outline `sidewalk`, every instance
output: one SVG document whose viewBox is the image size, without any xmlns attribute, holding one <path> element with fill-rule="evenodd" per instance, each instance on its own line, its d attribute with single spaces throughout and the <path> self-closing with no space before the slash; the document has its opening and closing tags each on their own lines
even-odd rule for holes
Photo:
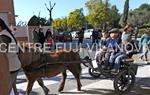
<svg viewBox="0 0 150 95">
<path fill-rule="evenodd" d="M 134 63 L 141 65 L 146 65 L 150 64 L 150 53 L 148 55 L 148 59 L 149 61 L 144 61 L 140 59 L 140 54 L 133 55 Z"/>
</svg>

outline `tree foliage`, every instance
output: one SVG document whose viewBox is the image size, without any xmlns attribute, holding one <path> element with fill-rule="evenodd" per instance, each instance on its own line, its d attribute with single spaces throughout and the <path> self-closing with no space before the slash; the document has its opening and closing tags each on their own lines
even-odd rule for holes
<svg viewBox="0 0 150 95">
<path fill-rule="evenodd" d="M 88 8 L 89 12 L 94 12 L 100 5 L 101 3 L 102 5 L 102 0 L 89 0 L 89 1 L 85 3 L 86 7 Z"/>
<path fill-rule="evenodd" d="M 120 17 L 119 11 L 116 6 L 117 5 L 113 5 L 110 9 L 109 12 L 110 10 L 109 15 L 110 13 L 109 18 L 109 19 L 108 23 L 109 27 L 119 27 L 119 23 Z"/>
<path fill-rule="evenodd" d="M 108 0 L 105 1 L 105 2 L 101 0 L 89 0 L 86 4 L 87 9 L 88 7 L 89 13 L 87 17 L 90 24 L 91 23 L 94 27 L 95 28 L 101 28 L 105 29 L 111 27 L 115 27 L 113 26 L 117 27 L 118 26 L 118 22 L 119 20 L 117 19 L 120 19 L 120 14 L 119 16 L 118 10 L 116 6 L 113 6 L 111 7 Z"/>
<path fill-rule="evenodd" d="M 145 3 L 143 4 L 137 9 L 135 10 L 150 10 L 150 4 Z"/>
<path fill-rule="evenodd" d="M 29 26 L 38 26 L 39 24 L 39 18 L 38 17 L 34 15 L 35 16 L 31 17 L 28 23 Z"/>
<path fill-rule="evenodd" d="M 138 6 L 140 7 L 133 10 L 130 10 L 128 14 L 127 24 L 128 23 L 133 24 L 135 26 L 139 26 L 140 27 L 144 24 L 150 22 L 150 4 L 145 4 L 147 3 L 143 4 L 140 6 Z M 123 14 L 120 20 L 119 24 L 123 26 L 124 25 L 123 22 Z"/>
<path fill-rule="evenodd" d="M 121 20 L 122 20 L 120 24 L 123 28 L 127 23 L 129 10 L 129 0 L 126 0 L 125 2 L 124 9 L 123 16 Z"/>
<path fill-rule="evenodd" d="M 84 27 L 86 23 L 86 21 L 85 17 L 83 13 L 83 9 L 81 8 L 82 9 L 77 9 L 69 13 L 68 17 L 55 19 L 53 22 L 53 25 L 55 29 L 59 29 L 67 31 L 66 30 L 70 31 L 77 30 L 78 30 L 82 27 Z"/>
<path fill-rule="evenodd" d="M 85 17 L 83 13 L 83 9 L 81 8 L 82 9 L 77 9 L 72 12 L 71 11 L 68 17 L 67 22 L 69 29 L 70 30 L 79 30 L 80 28 L 85 26 L 86 22 L 86 21 Z"/>
<path fill-rule="evenodd" d="M 128 23 L 130 23 L 134 25 L 135 26 L 141 26 L 146 23 L 150 22 L 150 4 L 142 4 L 140 7 L 134 10 L 129 12 L 129 16 Z"/>
<path fill-rule="evenodd" d="M 38 25 L 46 26 L 50 25 L 46 19 L 46 18 L 37 17 L 36 15 L 35 15 L 31 17 L 28 23 L 29 26 L 40 26 Z"/>
<path fill-rule="evenodd" d="M 56 29 L 60 29 L 65 31 L 69 31 L 78 30 L 82 27 L 87 28 L 100 28 L 104 29 L 104 30 L 108 28 L 119 27 L 119 23 L 121 26 L 125 26 L 128 23 L 130 23 L 134 25 L 135 26 L 140 26 L 149 24 L 150 20 L 150 4 L 142 4 L 139 8 L 132 10 L 129 11 L 129 0 L 125 0 L 124 10 L 123 14 L 119 14 L 118 10 L 116 6 L 117 5 L 111 5 L 109 2 L 109 0 L 88 0 L 85 4 L 88 9 L 88 14 L 85 16 L 84 16 L 82 7 L 81 9 L 75 9 L 74 11 L 70 12 L 68 16 L 63 18 L 58 18 L 53 21 L 53 27 Z M 28 23 L 28 25 L 32 26 L 45 25 L 50 25 L 46 19 L 45 18 L 41 18 L 34 15 L 30 20 Z"/>
<path fill-rule="evenodd" d="M 67 18 L 66 17 L 64 18 L 58 18 L 53 21 L 53 25 L 54 29 L 56 29 L 67 30 Z"/>
</svg>

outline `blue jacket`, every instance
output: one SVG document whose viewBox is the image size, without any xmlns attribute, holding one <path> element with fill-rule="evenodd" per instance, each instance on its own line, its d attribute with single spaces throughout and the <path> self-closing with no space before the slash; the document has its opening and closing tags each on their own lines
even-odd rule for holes
<svg viewBox="0 0 150 95">
<path fill-rule="evenodd" d="M 150 44 L 150 36 L 146 34 L 144 34 L 141 38 L 141 42 L 140 40 L 141 44 L 142 45 L 146 45 Z"/>
</svg>

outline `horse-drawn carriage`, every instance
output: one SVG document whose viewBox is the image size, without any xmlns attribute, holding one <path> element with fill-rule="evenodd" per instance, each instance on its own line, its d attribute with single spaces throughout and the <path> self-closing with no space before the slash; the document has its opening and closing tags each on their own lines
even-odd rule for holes
<svg viewBox="0 0 150 95">
<path fill-rule="evenodd" d="M 101 76 L 99 75 L 103 75 L 108 78 L 109 76 L 113 76 L 114 80 L 114 87 L 115 91 L 118 95 L 123 94 L 130 91 L 134 85 L 136 72 L 137 72 L 137 66 L 133 64 L 133 60 L 131 59 L 125 59 L 123 60 L 124 64 L 122 64 L 120 69 L 118 73 L 117 74 L 112 72 L 109 70 L 105 69 L 105 66 L 106 64 L 104 60 L 100 63 L 96 63 L 97 65 L 97 67 L 94 66 L 93 63 L 96 60 L 91 60 L 88 58 L 81 59 L 80 57 L 81 57 L 78 52 L 73 52 L 73 50 L 69 51 L 59 50 L 61 51 L 49 53 L 34 52 L 34 49 L 31 50 L 31 52 L 28 52 L 28 48 L 25 48 L 25 52 L 23 54 L 23 52 L 19 54 L 22 64 L 22 66 L 27 77 L 29 81 L 27 89 L 27 95 L 29 94 L 35 81 L 37 80 L 45 92 L 46 95 L 48 94 L 49 89 L 45 86 L 44 85 L 42 80 L 41 77 L 51 77 L 56 75 L 60 73 L 62 73 L 62 79 L 61 84 L 59 88 L 59 91 L 62 91 L 64 87 L 66 76 L 66 69 L 67 69 L 72 72 L 76 79 L 77 80 L 78 90 L 81 90 L 81 86 L 80 77 L 81 68 L 80 64 L 83 63 L 84 65 L 89 67 L 89 72 L 91 76 L 96 77 L 94 78 Z"/>
<path fill-rule="evenodd" d="M 98 77 L 102 76 L 106 78 L 112 78 L 114 81 L 113 86 L 114 84 L 114 89 L 117 95 L 123 95 L 129 93 L 132 88 L 133 88 L 135 81 L 136 78 L 135 77 L 137 73 L 137 70 L 138 66 L 135 62 L 134 64 L 134 59 L 131 57 L 135 54 L 139 53 L 138 48 L 139 48 L 137 42 L 135 41 L 133 41 L 131 45 L 133 46 L 131 52 L 125 55 L 128 57 L 126 57 L 121 59 L 121 63 L 118 71 L 117 72 L 113 70 L 115 68 L 107 64 L 110 64 L 108 60 L 108 59 L 104 58 L 106 57 L 104 56 L 103 55 L 99 61 L 96 57 L 94 58 L 92 58 L 92 57 L 88 50 L 87 51 L 88 56 L 85 57 L 84 60 L 88 60 L 88 63 L 84 62 L 87 63 L 84 65 L 88 67 L 88 71 L 90 75 L 94 78 L 100 78 Z"/>
<path fill-rule="evenodd" d="M 101 75 L 105 76 L 107 78 L 114 78 L 114 87 L 115 91 L 118 95 L 122 95 L 130 91 L 133 87 L 135 82 L 135 78 L 137 71 L 137 65 L 133 64 L 133 60 L 134 61 L 132 58 L 123 59 L 122 61 L 123 63 L 120 68 L 118 73 L 114 73 L 113 71 L 106 69 L 105 69 L 107 62 L 106 64 L 105 60 L 102 60 L 101 63 L 97 63 L 95 60 L 91 60 L 90 58 L 86 57 L 82 59 L 81 58 L 81 57 L 77 51 L 76 52 L 72 51 L 74 50 L 68 51 L 61 50 L 57 52 L 42 54 L 44 53 L 31 52 L 33 51 L 29 52 L 20 53 L 20 58 L 22 62 L 23 68 L 27 77 L 29 81 L 27 89 L 27 95 L 29 94 L 32 88 L 34 82 L 37 80 L 45 92 L 46 95 L 48 94 L 48 88 L 44 86 L 43 82 L 41 78 L 42 77 L 51 77 L 56 75 L 60 73 L 62 73 L 62 79 L 61 84 L 59 88 L 59 91 L 62 91 L 64 87 L 66 76 L 67 76 L 66 71 L 67 69 L 72 72 L 75 77 L 77 81 L 78 90 L 81 90 L 81 85 L 82 87 L 80 80 L 81 67 L 80 64 L 83 63 L 84 65 L 89 67 L 89 74 L 95 78 L 99 77 Z M 133 54 L 129 55 L 131 58 Z M 96 62 L 96 65 L 98 66 L 95 66 L 94 62 Z M 89 56 L 90 57 L 90 53 Z"/>
<path fill-rule="evenodd" d="M 113 78 L 114 80 L 114 84 L 113 82 L 114 88 L 114 89 L 117 95 L 123 95 L 128 93 L 133 87 L 135 82 L 135 78 L 137 71 L 137 65 L 133 63 L 135 61 L 131 58 L 125 58 L 127 59 L 122 59 L 122 63 L 120 68 L 118 72 L 117 73 L 111 70 L 112 69 L 107 69 L 108 63 L 105 62 L 105 60 L 101 61 L 101 63 L 95 61 L 97 60 L 91 60 L 91 63 L 90 61 L 89 64 L 86 64 L 87 67 L 89 67 L 88 70 L 89 74 L 93 77 L 96 78 L 100 78 L 98 77 L 102 76 L 106 78 Z M 89 60 L 90 60 L 88 57 L 85 58 Z"/>
<path fill-rule="evenodd" d="M 91 75 L 94 77 L 98 77 L 101 75 L 103 75 L 107 77 L 112 76 L 114 76 L 114 87 L 117 94 L 121 95 L 125 93 L 130 91 L 134 85 L 136 72 L 137 72 L 137 66 L 133 64 L 133 60 L 131 59 L 125 59 L 122 61 L 123 63 L 120 68 L 119 72 L 116 74 L 115 74 L 109 70 L 106 70 L 105 67 L 106 63 L 107 62 L 103 61 L 100 63 L 98 63 L 96 69 L 92 63 L 95 60 L 92 60 L 88 58 L 81 59 L 79 54 L 77 51 L 75 52 L 72 50 L 68 52 L 61 50 L 59 52 L 55 52 L 51 53 L 43 54 L 43 52 L 33 52 L 35 51 L 34 49 L 30 50 L 26 46 L 24 52 L 20 52 L 19 55 L 22 65 L 24 71 L 26 75 L 28 80 L 28 84 L 27 88 L 26 95 L 30 95 L 29 94 L 35 81 L 37 80 L 39 84 L 43 89 L 46 95 L 48 95 L 48 89 L 44 84 L 41 78 L 42 77 L 51 77 L 56 75 L 60 73 L 62 73 L 62 79 L 61 84 L 59 88 L 59 91 L 62 91 L 64 87 L 65 81 L 67 75 L 66 73 L 66 69 L 70 70 L 76 78 L 78 87 L 76 88 L 79 90 L 81 90 L 81 86 L 80 78 L 81 68 L 80 63 L 84 63 L 87 67 L 86 63 L 88 63 L 89 71 L 90 75 Z M 131 55 L 132 56 L 134 53 Z"/>
</svg>

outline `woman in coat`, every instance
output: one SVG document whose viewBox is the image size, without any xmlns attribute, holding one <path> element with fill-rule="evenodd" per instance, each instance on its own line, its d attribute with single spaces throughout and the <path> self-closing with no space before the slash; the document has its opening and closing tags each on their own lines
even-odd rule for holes
<svg viewBox="0 0 150 95">
<path fill-rule="evenodd" d="M 18 50 L 19 50 L 17 46 L 17 42 L 14 36 L 11 31 L 2 19 L 0 19 L 0 35 L 3 36 L 8 37 L 6 38 L 10 39 L 10 42 L 6 53 L 8 54 L 6 54 L 8 59 L 9 65 L 9 71 L 11 76 L 11 80 L 14 90 L 16 94 L 16 95 L 20 95 L 17 93 L 16 85 L 16 81 L 17 75 L 21 67 L 21 63 L 19 59 L 17 54 Z"/>
</svg>

